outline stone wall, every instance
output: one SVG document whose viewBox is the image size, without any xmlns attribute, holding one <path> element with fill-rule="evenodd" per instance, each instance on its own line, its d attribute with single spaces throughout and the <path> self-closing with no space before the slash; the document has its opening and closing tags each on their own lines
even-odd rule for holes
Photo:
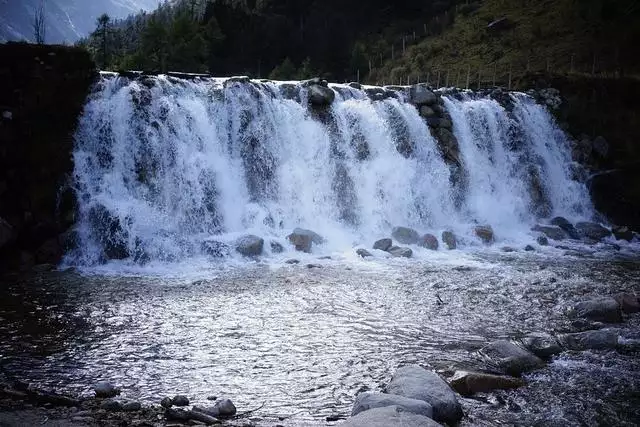
<svg viewBox="0 0 640 427">
<path fill-rule="evenodd" d="M 73 222 L 74 208 L 73 191 L 65 190 L 72 168 L 73 133 L 90 88 L 97 76 L 97 70 L 87 51 L 72 47 L 10 43 L 0 45 L 0 270 L 30 267 L 35 264 L 58 262 L 62 255 L 61 237 Z"/>
</svg>

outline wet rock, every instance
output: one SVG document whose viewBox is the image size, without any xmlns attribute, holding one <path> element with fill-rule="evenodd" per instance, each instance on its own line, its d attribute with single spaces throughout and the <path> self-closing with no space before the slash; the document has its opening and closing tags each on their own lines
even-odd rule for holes
<svg viewBox="0 0 640 427">
<path fill-rule="evenodd" d="M 398 242 L 404 244 L 414 244 L 418 243 L 420 237 L 417 231 L 411 228 L 398 226 L 393 228 L 392 233 L 392 237 Z"/>
<path fill-rule="evenodd" d="M 609 152 L 609 145 L 605 138 L 601 136 L 597 136 L 593 142 L 593 149 L 596 153 L 602 157 L 607 157 L 607 156 Z"/>
<path fill-rule="evenodd" d="M 410 87 L 409 95 L 411 103 L 418 106 L 427 105 L 431 105 L 436 104 L 438 99 L 435 93 L 430 90 L 424 85 L 414 85 Z"/>
<path fill-rule="evenodd" d="M 312 84 L 307 87 L 308 93 L 308 98 L 310 103 L 315 106 L 327 106 L 333 103 L 335 99 L 335 92 L 329 87 L 317 84 Z"/>
<path fill-rule="evenodd" d="M 173 405 L 172 399 L 168 397 L 166 397 L 161 400 L 160 405 L 165 408 L 171 408 Z"/>
<path fill-rule="evenodd" d="M 488 225 L 485 225 L 481 226 L 476 226 L 474 230 L 475 234 L 486 244 L 491 244 L 494 240 L 494 233 L 492 227 Z"/>
<path fill-rule="evenodd" d="M 438 240 L 434 235 L 430 234 L 425 234 L 420 238 L 419 245 L 420 246 L 427 249 L 437 251 L 439 246 L 439 244 Z"/>
<path fill-rule="evenodd" d="M 638 298 L 635 294 L 625 293 L 621 293 L 614 297 L 623 312 L 627 314 L 631 314 L 635 313 L 640 312 L 640 302 Z"/>
<path fill-rule="evenodd" d="M 560 354 L 563 350 L 559 343 L 553 336 L 543 333 L 534 333 L 528 335 L 522 339 L 522 343 L 526 349 L 527 349 L 537 356 L 543 359 L 547 359 L 555 355 Z"/>
<path fill-rule="evenodd" d="M 616 329 L 603 329 L 601 330 L 589 331 L 560 335 L 559 338 L 560 342 L 568 349 L 576 351 L 582 351 L 591 349 L 596 350 L 614 349 L 618 345 L 619 335 L 619 331 Z"/>
<path fill-rule="evenodd" d="M 311 269 L 321 269 L 323 268 L 322 265 L 316 264 L 308 264 L 307 263 L 306 268 Z"/>
<path fill-rule="evenodd" d="M 607 237 L 611 236 L 611 231 L 598 224 L 589 222 L 581 222 L 576 224 L 576 229 L 581 237 L 583 237 L 594 240 L 599 241 Z"/>
<path fill-rule="evenodd" d="M 376 408 L 392 406 L 397 406 L 409 412 L 427 417 L 432 419 L 433 414 L 433 410 L 430 404 L 424 401 L 397 395 L 381 393 L 366 392 L 358 395 L 351 414 L 353 416 L 365 411 Z"/>
<path fill-rule="evenodd" d="M 413 254 L 412 250 L 410 248 L 394 246 L 387 251 L 394 257 L 398 257 L 411 258 Z"/>
<path fill-rule="evenodd" d="M 8 243 L 10 242 L 13 237 L 13 228 L 8 222 L 1 218 L 0 219 L 0 249 Z"/>
<path fill-rule="evenodd" d="M 360 83 L 354 82 L 350 82 L 348 85 L 349 87 L 360 90 L 362 89 L 362 85 Z"/>
<path fill-rule="evenodd" d="M 617 323 L 622 321 L 620 306 L 616 300 L 616 299 L 608 297 L 609 298 L 602 298 L 585 301 L 579 303 L 569 312 L 576 317 L 585 318 L 596 321 L 612 323 Z"/>
<path fill-rule="evenodd" d="M 106 399 L 100 404 L 100 408 L 109 411 L 113 412 L 117 411 L 121 411 L 123 408 L 122 404 L 116 400 L 112 399 Z"/>
<path fill-rule="evenodd" d="M 237 410 L 233 402 L 229 399 L 219 399 L 213 406 L 209 407 L 200 407 L 198 406 L 194 407 L 194 411 L 200 412 L 209 415 L 213 417 L 222 418 L 227 418 L 231 417 L 235 415 Z"/>
<path fill-rule="evenodd" d="M 208 414 L 197 411 L 195 409 L 191 411 L 188 411 L 188 415 L 190 420 L 194 420 L 205 424 L 206 425 L 220 424 L 220 421 L 215 417 Z"/>
<path fill-rule="evenodd" d="M 542 246 L 547 246 L 549 245 L 549 241 L 548 241 L 547 237 L 543 236 L 538 236 L 536 240 L 539 245 Z"/>
<path fill-rule="evenodd" d="M 616 240 L 624 240 L 630 242 L 632 241 L 634 237 L 634 233 L 628 227 L 624 226 L 615 226 L 612 228 L 612 232 Z"/>
<path fill-rule="evenodd" d="M 187 406 L 191 403 L 190 402 L 187 396 L 181 395 L 175 395 L 172 400 L 172 404 L 175 406 L 182 407 Z"/>
<path fill-rule="evenodd" d="M 393 243 L 392 244 L 392 239 L 383 239 L 376 241 L 373 246 L 373 249 L 385 251 L 387 251 L 392 247 Z"/>
<path fill-rule="evenodd" d="M 435 111 L 430 107 L 426 105 L 422 105 L 419 110 L 421 117 L 426 118 L 431 118 L 436 116 L 437 115 Z"/>
<path fill-rule="evenodd" d="M 225 87 L 234 83 L 238 83 L 245 84 L 252 82 L 248 76 L 232 76 L 225 81 L 224 84 Z"/>
<path fill-rule="evenodd" d="M 492 343 L 482 349 L 482 353 L 492 360 L 500 370 L 509 375 L 515 376 L 519 376 L 523 373 L 544 367 L 544 361 L 535 355 L 511 342 L 506 340 L 501 340 Z"/>
<path fill-rule="evenodd" d="M 299 260 L 295 259 L 290 259 L 284 262 L 287 264 L 292 265 L 299 264 L 300 262 Z"/>
<path fill-rule="evenodd" d="M 512 247 L 506 246 L 501 248 L 501 251 L 507 253 L 511 253 L 516 252 L 516 249 Z"/>
<path fill-rule="evenodd" d="M 284 252 L 284 248 L 282 244 L 278 243 L 279 242 L 271 241 L 273 242 L 270 242 L 271 251 L 275 254 L 282 253 Z"/>
<path fill-rule="evenodd" d="M 323 243 L 324 239 L 319 235 L 313 231 L 299 228 L 296 228 L 287 238 L 291 244 L 293 244 L 297 251 L 302 252 L 311 253 L 312 244 L 318 245 Z"/>
<path fill-rule="evenodd" d="M 444 231 L 442 234 L 442 240 L 449 250 L 453 250 L 457 248 L 457 241 L 456 237 L 454 233 L 450 231 Z"/>
<path fill-rule="evenodd" d="M 363 248 L 356 250 L 357 255 L 363 258 L 371 257 L 373 256 L 370 252 L 365 249 L 361 249 Z"/>
<path fill-rule="evenodd" d="M 207 240 L 202 243 L 201 248 L 202 252 L 207 255 L 217 258 L 221 258 L 230 255 L 231 251 L 230 247 L 224 243 L 212 240 Z"/>
<path fill-rule="evenodd" d="M 101 398 L 109 398 L 117 396 L 121 393 L 120 389 L 114 386 L 108 382 L 100 382 L 93 386 L 96 397 Z"/>
<path fill-rule="evenodd" d="M 559 227 L 553 226 L 549 226 L 537 225 L 532 228 L 532 231 L 540 232 L 544 234 L 548 239 L 559 241 L 566 239 L 567 235 L 566 232 Z"/>
<path fill-rule="evenodd" d="M 126 412 L 133 412 L 138 411 L 142 408 L 140 403 L 135 401 L 130 401 L 122 405 L 122 410 Z"/>
<path fill-rule="evenodd" d="M 527 245 L 524 249 L 525 251 L 529 252 L 533 252 L 537 249 L 531 245 Z"/>
<path fill-rule="evenodd" d="M 190 411 L 186 411 L 181 409 L 175 409 L 167 408 L 165 411 L 165 418 L 170 421 L 189 421 L 191 418 Z"/>
<path fill-rule="evenodd" d="M 262 254 L 264 246 L 264 240 L 258 236 L 252 235 L 247 235 L 240 238 L 236 243 L 236 251 L 245 256 L 257 256 Z"/>
<path fill-rule="evenodd" d="M 556 217 L 551 220 L 551 224 L 560 228 L 567 233 L 568 236 L 572 239 L 580 239 L 580 235 L 575 228 L 566 218 L 562 217 Z"/>
<path fill-rule="evenodd" d="M 339 425 L 342 427 L 438 427 L 441 425 L 430 418 L 407 411 L 400 407 L 396 406 L 386 406 L 388 407 L 376 408 L 362 412 Z"/>
<path fill-rule="evenodd" d="M 459 166 L 461 165 L 459 145 L 458 141 L 454 134 L 449 130 L 443 127 L 433 129 L 433 134 L 444 157 L 448 162 Z"/>
<path fill-rule="evenodd" d="M 422 400 L 430 404 L 433 409 L 433 417 L 436 421 L 450 423 L 454 423 L 462 418 L 463 414 L 461 406 L 449 385 L 436 374 L 434 372 L 428 371 L 416 365 L 408 365 L 398 369 L 386 389 L 386 392 L 406 397 L 413 399 Z"/>
<path fill-rule="evenodd" d="M 525 385 L 524 381 L 518 378 L 481 373 L 461 371 L 456 371 L 449 383 L 454 390 L 462 395 L 469 395 L 477 393 L 489 392 L 494 390 L 503 389 L 513 389 L 521 387 Z"/>
</svg>

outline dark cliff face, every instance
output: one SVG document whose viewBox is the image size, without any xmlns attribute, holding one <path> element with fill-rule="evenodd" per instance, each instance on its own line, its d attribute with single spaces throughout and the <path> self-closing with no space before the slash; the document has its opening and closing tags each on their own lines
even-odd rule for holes
<svg viewBox="0 0 640 427">
<path fill-rule="evenodd" d="M 66 188 L 72 168 L 73 134 L 87 96 L 97 76 L 95 65 L 86 51 L 76 48 L 60 46 L 43 46 L 15 43 L 0 45 L 0 217 L 6 221 L 0 221 L 0 234 L 5 236 L 0 242 L 0 268 L 27 267 L 35 263 L 55 263 L 60 260 L 63 250 L 60 235 L 66 231 L 73 222 L 74 205 L 73 192 Z"/>
</svg>

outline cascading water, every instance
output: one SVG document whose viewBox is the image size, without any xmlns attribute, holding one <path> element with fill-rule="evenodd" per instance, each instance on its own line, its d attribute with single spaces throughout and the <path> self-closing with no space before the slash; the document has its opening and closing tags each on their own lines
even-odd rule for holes
<svg viewBox="0 0 640 427">
<path fill-rule="evenodd" d="M 343 251 L 389 235 L 393 226 L 404 225 L 435 234 L 450 228 L 471 246 L 476 241 L 470 230 L 477 223 L 493 225 L 500 239 L 525 237 L 538 217 L 561 214 L 571 219 L 590 218 L 593 213 L 586 186 L 571 179 L 569 148 L 565 137 L 546 110 L 525 95 L 511 95 L 511 113 L 493 99 L 468 96 L 443 96 L 459 145 L 460 166 L 454 167 L 445 158 L 425 121 L 402 94 L 373 102 L 362 90 L 336 85 L 337 98 L 328 109 L 308 107 L 307 90 L 301 85 L 210 79 L 189 81 L 163 76 L 133 80 L 105 75 L 88 102 L 76 135 L 75 174 L 79 208 L 78 248 L 67 257 L 70 263 L 89 266 L 110 259 L 126 259 L 140 264 L 149 261 L 176 261 L 205 255 L 202 242 L 230 243 L 246 233 L 265 238 L 265 252 L 270 253 L 272 242 L 293 250 L 285 239 L 295 226 L 313 230 L 325 237 L 324 251 Z"/>
</svg>

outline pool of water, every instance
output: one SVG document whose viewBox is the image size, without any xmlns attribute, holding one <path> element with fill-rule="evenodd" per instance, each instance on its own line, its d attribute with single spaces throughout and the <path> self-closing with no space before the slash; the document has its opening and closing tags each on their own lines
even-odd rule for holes
<svg viewBox="0 0 640 427">
<path fill-rule="evenodd" d="M 477 351 L 492 340 L 518 337 L 530 332 L 566 333 L 590 326 L 568 319 L 565 309 L 580 300 L 627 291 L 640 292 L 640 258 L 628 255 L 568 256 L 559 251 L 544 254 L 456 253 L 443 260 L 336 259 L 314 260 L 315 267 L 257 262 L 231 266 L 214 265 L 191 274 L 169 274 L 170 267 L 159 274 L 118 274 L 68 270 L 2 278 L 0 305 L 0 358 L 3 372 L 40 386 L 77 394 L 91 394 L 91 384 L 106 379 L 123 388 L 123 396 L 153 403 L 178 393 L 188 395 L 194 403 L 205 403 L 208 395 L 232 398 L 241 413 L 253 410 L 250 417 L 257 425 L 334 425 L 325 418 L 334 415 L 348 415 L 356 395 L 363 390 L 380 391 L 400 364 L 417 363 L 448 374 L 457 369 L 485 369 L 489 366 Z M 567 352 L 554 359 L 546 368 L 527 376 L 527 387 L 514 391 L 492 393 L 461 400 L 467 416 L 462 425 L 637 425 L 640 421 L 640 318 L 631 315 L 620 325 L 623 345 L 617 351 Z"/>
</svg>

